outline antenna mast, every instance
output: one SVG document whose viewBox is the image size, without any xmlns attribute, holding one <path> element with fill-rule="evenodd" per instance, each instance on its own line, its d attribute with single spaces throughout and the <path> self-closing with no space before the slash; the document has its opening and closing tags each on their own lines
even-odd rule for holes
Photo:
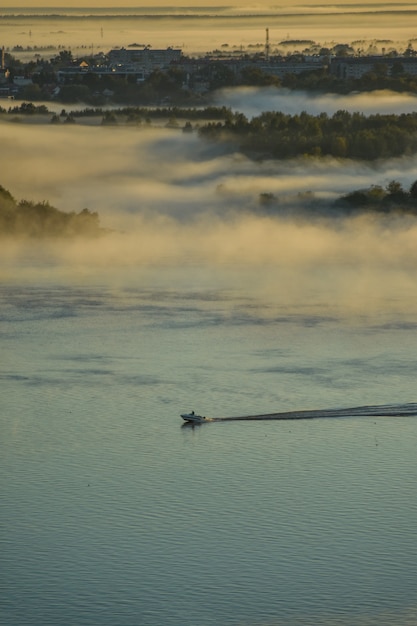
<svg viewBox="0 0 417 626">
<path fill-rule="evenodd" d="M 266 32 L 265 49 L 265 55 L 266 61 L 269 61 L 270 51 L 269 31 L 269 28 L 266 28 Z"/>
</svg>

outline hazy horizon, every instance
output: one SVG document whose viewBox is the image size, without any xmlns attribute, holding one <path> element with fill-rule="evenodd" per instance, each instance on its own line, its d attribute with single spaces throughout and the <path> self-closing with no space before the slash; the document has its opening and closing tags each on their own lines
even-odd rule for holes
<svg viewBox="0 0 417 626">
<path fill-rule="evenodd" d="M 23 51 L 19 53 L 19 58 L 29 60 L 33 57 L 33 49 L 49 46 L 70 48 L 74 55 L 84 55 L 86 48 L 105 53 L 112 48 L 130 46 L 133 42 L 160 48 L 171 47 L 181 48 L 186 55 L 200 54 L 225 46 L 245 48 L 264 45 L 266 26 L 269 30 L 271 51 L 279 50 L 280 42 L 291 40 L 308 40 L 326 46 L 357 41 L 389 41 L 389 46 L 401 52 L 416 36 L 413 16 L 417 17 L 415 5 L 408 3 L 391 3 L 381 4 L 373 2 L 362 5 L 355 3 L 329 4 L 302 3 L 294 5 L 286 2 L 269 9 L 270 4 L 217 3 L 213 6 L 191 3 L 176 5 L 164 2 L 133 4 L 115 8 L 111 3 L 82 3 L 78 8 L 65 2 L 52 2 L 42 5 L 26 0 L 26 4 L 0 10 L 0 40 L 8 52 L 18 46 L 31 50 L 32 57 Z M 37 16 L 28 21 L 27 15 L 32 12 Z"/>
<path fill-rule="evenodd" d="M 218 0 L 212 5 L 205 0 L 182 0 L 178 3 L 170 0 L 124 0 L 119 6 L 115 6 L 114 0 L 79 0 L 75 3 L 71 3 L 67 0 L 43 0 L 39 2 L 32 0 L 18 0 L 17 5 L 5 4 L 3 8 L 9 9 L 30 8 L 70 8 L 74 9 L 103 8 L 121 9 L 126 8 L 171 8 L 175 9 L 188 8 L 202 8 L 206 7 L 212 9 L 219 7 L 225 8 L 229 7 L 242 12 L 254 14 L 266 11 L 279 12 L 283 10 L 289 10 L 297 12 L 307 9 L 320 13 L 328 7 L 334 10 L 348 10 L 362 11 L 365 7 L 372 6 L 385 10 L 389 7 L 403 8 L 413 8 L 415 4 L 407 1 L 398 3 L 392 2 L 381 3 L 376 0 L 368 0 L 363 4 L 358 4 L 357 0 L 345 0 L 341 2 L 334 2 L 327 0 L 318 4 L 317 0 L 305 0 L 295 3 L 285 0 L 278 2 L 272 2 L 268 0 L 258 0 L 254 2 L 244 2 L 237 0 Z"/>
</svg>

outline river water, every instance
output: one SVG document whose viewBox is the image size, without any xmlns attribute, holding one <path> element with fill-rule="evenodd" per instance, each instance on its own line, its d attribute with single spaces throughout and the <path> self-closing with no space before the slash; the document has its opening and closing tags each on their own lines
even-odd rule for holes
<svg viewBox="0 0 417 626">
<path fill-rule="evenodd" d="M 184 425 L 179 414 L 192 409 L 207 415 L 228 416 L 303 409 L 344 408 L 368 404 L 403 404 L 415 400 L 416 334 L 412 316 L 382 312 L 351 317 L 333 307 L 294 307 L 239 286 L 242 268 L 224 267 L 221 272 L 187 265 L 148 268 L 129 274 L 116 270 L 94 277 L 57 281 L 52 270 L 36 266 L 38 280 L 6 280 L 1 288 L 2 394 L 1 428 L 2 572 L 1 622 L 6 625 L 46 625 L 257 626 L 313 624 L 407 625 L 417 622 L 416 469 L 417 417 L 350 414 L 315 420 L 206 423 L 195 427 Z"/>
</svg>

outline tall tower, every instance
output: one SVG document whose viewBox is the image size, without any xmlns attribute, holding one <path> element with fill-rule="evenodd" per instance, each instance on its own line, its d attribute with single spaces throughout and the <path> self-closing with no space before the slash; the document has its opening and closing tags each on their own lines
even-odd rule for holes
<svg viewBox="0 0 417 626">
<path fill-rule="evenodd" d="M 5 50 L 3 45 L 1 55 L 1 69 L 4 70 L 5 68 Z"/>
<path fill-rule="evenodd" d="M 266 28 L 266 32 L 265 49 L 265 57 L 266 61 L 269 61 L 270 51 L 269 32 L 269 28 Z"/>
</svg>

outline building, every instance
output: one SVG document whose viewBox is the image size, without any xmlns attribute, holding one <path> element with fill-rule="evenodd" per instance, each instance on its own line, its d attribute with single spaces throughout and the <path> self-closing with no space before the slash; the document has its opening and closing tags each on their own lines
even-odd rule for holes
<svg viewBox="0 0 417 626">
<path fill-rule="evenodd" d="M 112 69 L 125 68 L 130 68 L 136 71 L 140 70 L 146 75 L 157 69 L 166 69 L 170 64 L 180 62 L 182 55 L 182 49 L 175 49 L 170 47 L 166 49 L 153 49 L 146 47 L 142 48 L 123 48 L 111 50 L 108 54 L 108 61 L 109 65 Z"/>
<path fill-rule="evenodd" d="M 84 76 L 91 74 L 96 75 L 99 79 L 107 76 L 123 78 L 127 78 L 131 77 L 139 83 L 145 81 L 145 75 L 143 69 L 136 69 L 129 66 L 122 66 L 113 68 L 105 66 L 94 66 L 88 67 L 74 66 L 70 66 L 57 71 L 57 77 L 58 83 L 75 82 L 82 80 Z"/>
<path fill-rule="evenodd" d="M 364 57 L 335 57 L 331 59 L 330 66 L 330 73 L 338 78 L 343 80 L 354 79 L 359 79 L 364 75 L 375 70 L 374 68 L 382 65 L 386 66 L 388 75 L 396 74 L 396 69 L 400 68 L 405 74 L 417 75 L 417 57 L 403 57 L 367 56 Z"/>
<path fill-rule="evenodd" d="M 289 74 L 293 74 L 297 75 L 306 72 L 313 72 L 327 67 L 327 61 L 320 57 L 301 60 L 296 60 L 291 58 L 278 60 L 270 59 L 269 63 L 262 62 L 257 64 L 263 72 L 276 76 L 281 78 Z"/>
</svg>

